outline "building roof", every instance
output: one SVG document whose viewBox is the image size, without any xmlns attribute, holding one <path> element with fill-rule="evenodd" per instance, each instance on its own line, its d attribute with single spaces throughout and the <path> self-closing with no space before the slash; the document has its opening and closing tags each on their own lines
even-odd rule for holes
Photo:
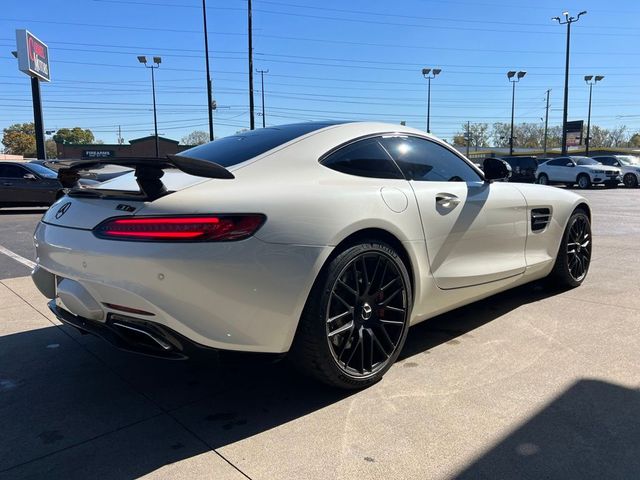
<svg viewBox="0 0 640 480">
<path fill-rule="evenodd" d="M 147 141 L 154 140 L 156 136 L 152 135 L 148 135 L 150 136 L 147 136 L 129 140 L 129 143 L 132 144 Z M 158 139 L 160 141 L 168 142 L 170 143 L 179 144 L 179 141 L 162 137 L 159 136 Z"/>
</svg>

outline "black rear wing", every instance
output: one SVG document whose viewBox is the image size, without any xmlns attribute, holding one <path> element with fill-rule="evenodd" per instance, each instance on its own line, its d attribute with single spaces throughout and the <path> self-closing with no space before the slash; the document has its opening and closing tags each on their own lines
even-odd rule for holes
<svg viewBox="0 0 640 480">
<path fill-rule="evenodd" d="M 148 200 L 154 200 L 169 193 L 161 179 L 164 174 L 164 169 L 176 168 L 188 174 L 201 177 L 220 179 L 235 179 L 234 175 L 224 167 L 216 163 L 204 160 L 176 155 L 167 155 L 167 158 L 110 158 L 91 160 L 65 161 L 59 162 L 58 177 L 64 188 L 76 188 L 79 177 L 78 172 L 104 165 L 116 165 L 135 169 L 135 177 L 142 193 Z M 72 189 L 71 194 L 78 191 Z"/>
</svg>

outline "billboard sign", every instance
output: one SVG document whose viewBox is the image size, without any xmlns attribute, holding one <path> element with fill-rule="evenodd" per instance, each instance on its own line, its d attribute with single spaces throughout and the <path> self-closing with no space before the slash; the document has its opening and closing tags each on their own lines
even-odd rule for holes
<svg viewBox="0 0 640 480">
<path fill-rule="evenodd" d="M 578 121 L 568 121 L 566 124 L 566 137 L 567 147 L 576 146 L 580 146 L 582 143 L 582 134 L 584 122 L 582 119 Z"/>
<path fill-rule="evenodd" d="M 50 71 L 48 51 L 48 46 L 28 31 L 24 29 L 16 30 L 17 55 L 19 64 L 19 70 L 30 76 L 35 77 L 48 82 L 50 81 Z"/>
</svg>

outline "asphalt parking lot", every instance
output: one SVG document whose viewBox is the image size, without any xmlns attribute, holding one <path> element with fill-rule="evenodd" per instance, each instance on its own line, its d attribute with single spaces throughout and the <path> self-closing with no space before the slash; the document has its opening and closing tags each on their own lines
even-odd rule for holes
<svg viewBox="0 0 640 480">
<path fill-rule="evenodd" d="M 584 192 L 593 207 L 594 254 L 589 275 L 582 287 L 562 293 L 535 284 L 527 285 L 443 315 L 412 328 L 400 360 L 378 385 L 354 394 L 331 390 L 300 377 L 284 363 L 272 363 L 269 358 L 239 356 L 220 363 L 214 358 L 183 362 L 155 360 L 120 352 L 101 341 L 61 325 L 48 311 L 45 301 L 29 280 L 28 267 L 0 253 L 0 478 L 115 478 L 154 477 L 236 479 L 414 479 L 475 478 L 622 479 L 640 478 L 640 190 L 593 190 Z M 33 261 L 32 232 L 43 210 L 0 210 L 0 246 Z"/>
</svg>

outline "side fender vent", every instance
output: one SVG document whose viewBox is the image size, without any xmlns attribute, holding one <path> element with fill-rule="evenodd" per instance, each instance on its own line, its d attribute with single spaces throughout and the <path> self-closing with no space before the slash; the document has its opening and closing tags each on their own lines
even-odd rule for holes
<svg viewBox="0 0 640 480">
<path fill-rule="evenodd" d="M 549 208 L 537 208 L 531 210 L 531 228 L 533 232 L 539 232 L 545 229 L 548 225 L 550 221 L 551 217 L 551 212 Z"/>
</svg>

